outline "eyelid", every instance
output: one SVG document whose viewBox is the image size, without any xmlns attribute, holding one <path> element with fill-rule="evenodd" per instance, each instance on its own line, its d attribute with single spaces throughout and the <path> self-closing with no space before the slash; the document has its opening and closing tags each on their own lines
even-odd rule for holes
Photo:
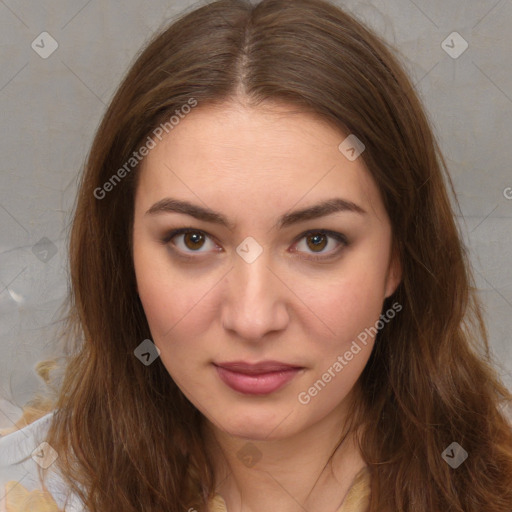
<svg viewBox="0 0 512 512">
<path fill-rule="evenodd" d="M 302 256 L 303 259 L 315 261 L 327 260 L 338 255 L 342 248 L 349 245 L 347 238 L 343 233 L 336 232 L 331 230 L 318 228 L 320 229 L 310 229 L 305 231 L 296 237 L 293 243 L 294 246 L 305 237 L 316 233 L 320 233 L 334 239 L 339 242 L 342 246 L 327 253 L 311 253 L 307 256 Z M 160 239 L 163 245 L 168 245 L 174 237 L 191 232 L 197 232 L 202 234 L 209 238 L 217 244 L 216 238 L 205 230 L 189 226 L 185 227 L 179 228 L 170 231 Z M 180 257 L 191 260 L 199 257 L 191 255 L 195 252 L 183 253 L 180 249 L 174 248 L 172 249 Z M 294 250 L 293 253 L 300 254 L 300 251 Z M 195 251 L 199 254 L 202 252 Z"/>
</svg>

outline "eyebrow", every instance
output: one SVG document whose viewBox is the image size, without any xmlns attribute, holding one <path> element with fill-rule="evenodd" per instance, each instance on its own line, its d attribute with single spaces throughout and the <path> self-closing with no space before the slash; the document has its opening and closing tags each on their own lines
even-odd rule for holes
<svg viewBox="0 0 512 512">
<path fill-rule="evenodd" d="M 278 219 L 277 228 L 279 229 L 308 220 L 317 218 L 340 212 L 349 212 L 363 215 L 368 214 L 364 209 L 353 202 L 340 198 L 332 198 L 303 209 L 284 214 Z M 208 208 L 194 204 L 189 202 L 168 197 L 158 201 L 146 211 L 145 215 L 152 215 L 166 213 L 179 213 L 188 215 L 203 221 L 221 225 L 233 230 L 235 226 L 223 215 Z"/>
</svg>

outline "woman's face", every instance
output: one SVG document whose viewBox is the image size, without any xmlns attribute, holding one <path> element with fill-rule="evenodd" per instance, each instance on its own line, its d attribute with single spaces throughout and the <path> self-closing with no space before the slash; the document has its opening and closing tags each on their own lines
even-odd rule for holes
<svg viewBox="0 0 512 512">
<path fill-rule="evenodd" d="M 372 351 L 375 330 L 368 331 L 379 319 L 385 298 L 393 293 L 400 280 L 399 262 L 391 257 L 391 227 L 376 186 L 360 158 L 350 161 L 338 147 L 347 136 L 310 114 L 292 113 L 283 105 L 269 109 L 244 107 L 230 103 L 216 108 L 198 105 L 150 151 L 143 163 L 135 201 L 133 253 L 138 290 L 153 338 L 167 371 L 191 402 L 221 431 L 248 439 L 275 439 L 291 436 L 334 414 L 341 413 Z M 189 233 L 171 233 L 188 227 Z M 337 208 L 324 208 L 327 200 Z"/>
</svg>

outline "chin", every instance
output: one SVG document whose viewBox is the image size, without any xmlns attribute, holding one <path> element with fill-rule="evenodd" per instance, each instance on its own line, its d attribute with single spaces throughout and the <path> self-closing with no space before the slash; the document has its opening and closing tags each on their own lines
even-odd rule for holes
<svg viewBox="0 0 512 512">
<path fill-rule="evenodd" d="M 294 414 L 290 414 L 292 407 L 287 410 L 286 414 L 282 413 L 285 409 L 282 405 L 276 406 L 275 410 L 271 410 L 255 412 L 254 410 L 245 414 L 234 407 L 232 409 L 232 417 L 236 418 L 229 422 L 219 422 L 218 427 L 227 434 L 244 439 L 258 441 L 264 441 L 275 440 L 287 437 L 294 434 L 298 427 L 297 422 L 294 418 Z"/>
</svg>

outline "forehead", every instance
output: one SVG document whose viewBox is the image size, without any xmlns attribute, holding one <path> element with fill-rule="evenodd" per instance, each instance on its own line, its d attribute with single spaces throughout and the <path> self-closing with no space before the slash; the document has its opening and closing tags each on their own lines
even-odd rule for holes
<svg viewBox="0 0 512 512">
<path fill-rule="evenodd" d="M 378 190 L 361 157 L 351 162 L 339 151 L 339 145 L 348 135 L 318 117 L 283 104 L 252 108 L 234 102 L 221 105 L 198 106 L 180 120 L 147 155 L 141 165 L 136 202 L 146 209 L 167 195 L 199 201 L 230 216 L 233 203 L 237 203 L 237 217 L 242 204 L 245 211 L 251 211 L 260 217 L 269 214 L 273 219 L 276 213 L 295 207 L 305 207 L 318 201 L 336 196 L 352 201 L 377 215 L 384 213 Z"/>
</svg>

